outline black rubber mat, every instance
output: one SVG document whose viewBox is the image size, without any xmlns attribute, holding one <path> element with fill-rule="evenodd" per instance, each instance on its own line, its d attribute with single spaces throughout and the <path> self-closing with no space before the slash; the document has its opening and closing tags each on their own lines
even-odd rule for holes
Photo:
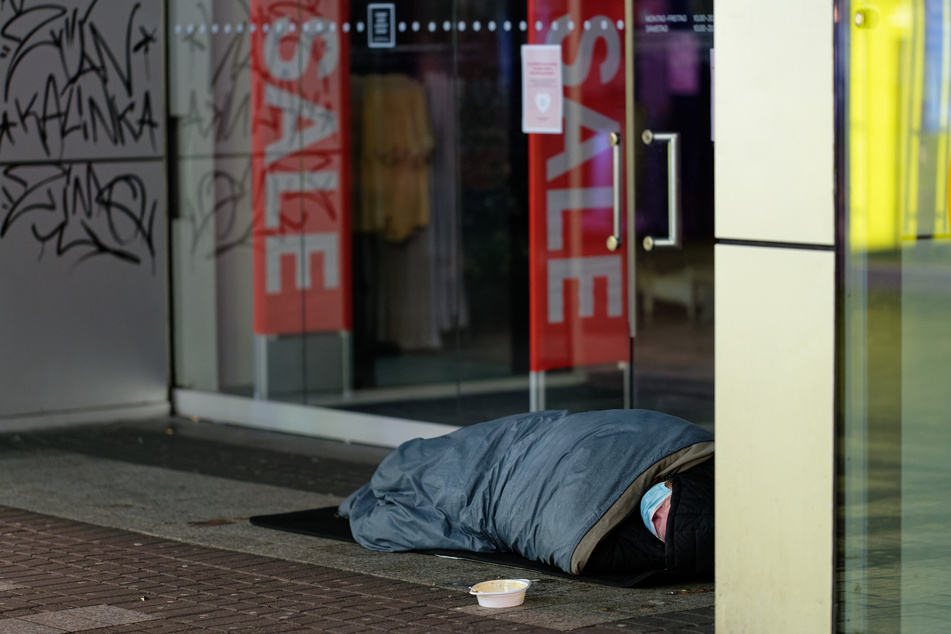
<svg viewBox="0 0 951 634">
<path fill-rule="evenodd" d="M 655 586 L 682 581 L 680 577 L 661 571 L 650 571 L 634 575 L 571 575 L 558 568 L 539 562 L 527 559 L 514 553 L 499 552 L 487 553 L 453 550 L 419 550 L 414 552 L 438 556 L 533 570 L 553 576 L 618 587 L 632 587 Z M 355 542 L 351 532 L 348 519 L 338 516 L 336 506 L 267 515 L 254 516 L 250 518 L 251 524 L 260 527 L 342 541 Z"/>
</svg>

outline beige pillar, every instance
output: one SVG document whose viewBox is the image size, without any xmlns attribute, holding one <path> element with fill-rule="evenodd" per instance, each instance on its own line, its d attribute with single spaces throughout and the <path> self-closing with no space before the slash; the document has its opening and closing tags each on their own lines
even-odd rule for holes
<svg viewBox="0 0 951 634">
<path fill-rule="evenodd" d="M 750 0 L 717 0 L 716 5 L 715 75 L 716 175 L 716 303 L 717 569 L 716 628 L 718 632 L 822 632 L 832 630 L 833 572 L 834 332 L 835 328 L 833 22 L 832 2 L 809 0 L 781 5 Z"/>
</svg>

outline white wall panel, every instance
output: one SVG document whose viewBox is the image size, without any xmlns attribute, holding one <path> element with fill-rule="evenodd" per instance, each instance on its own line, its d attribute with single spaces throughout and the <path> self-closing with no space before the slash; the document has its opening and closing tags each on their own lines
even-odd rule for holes
<svg viewBox="0 0 951 634">
<path fill-rule="evenodd" d="M 0 417 L 50 413 L 64 410 L 149 404 L 167 400 L 167 327 L 164 168 L 160 161 L 121 164 L 116 162 L 33 166 L 0 171 L 0 191 L 14 195 L 22 214 L 8 225 L 9 230 L 0 240 L 0 370 L 3 397 L 0 401 Z M 98 209 L 86 219 L 78 207 L 68 205 L 72 194 L 92 197 L 109 195 L 110 210 Z M 31 207 L 28 201 L 50 201 L 50 206 Z M 125 215 L 119 208 L 135 211 L 136 220 Z M 70 186 L 70 177 L 80 180 L 83 186 Z M 51 236 L 46 242 L 36 234 Z"/>
<path fill-rule="evenodd" d="M 830 632 L 833 590 L 834 340 L 834 252 L 720 245 L 716 246 L 716 429 L 717 441 L 716 488 L 717 632 Z"/>
<path fill-rule="evenodd" d="M 0 77 L 5 78 L 0 98 L 0 382 L 4 387 L 0 407 L 0 423 L 13 420 L 73 420 L 68 412 L 82 412 L 81 419 L 96 409 L 128 412 L 140 407 L 150 415 L 168 403 L 168 330 L 164 137 L 164 35 L 162 3 L 119 0 L 61 0 L 46 4 L 0 2 Z"/>
<path fill-rule="evenodd" d="M 750 0 L 717 0 L 716 5 L 715 68 L 716 236 L 721 239 L 793 242 L 831 245 L 834 240 L 834 182 L 833 3 L 821 0 L 806 0 L 783 4 Z"/>
</svg>

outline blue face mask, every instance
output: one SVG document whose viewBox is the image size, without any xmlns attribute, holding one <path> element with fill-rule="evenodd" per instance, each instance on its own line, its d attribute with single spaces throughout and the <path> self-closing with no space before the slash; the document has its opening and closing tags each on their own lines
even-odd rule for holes
<svg viewBox="0 0 951 634">
<path fill-rule="evenodd" d="M 648 490 L 642 498 L 640 505 L 641 516 L 646 526 L 655 537 L 658 537 L 652 521 L 654 514 L 657 510 L 672 493 L 671 489 L 667 488 L 664 483 L 658 483 Z"/>
</svg>

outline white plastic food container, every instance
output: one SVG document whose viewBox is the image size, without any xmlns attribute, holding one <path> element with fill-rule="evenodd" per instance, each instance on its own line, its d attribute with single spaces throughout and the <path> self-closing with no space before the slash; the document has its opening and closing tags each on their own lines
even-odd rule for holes
<svg viewBox="0 0 951 634">
<path fill-rule="evenodd" d="M 520 605 L 524 602 L 526 592 L 532 582 L 527 579 L 500 579 L 481 582 L 470 588 L 470 594 L 476 595 L 480 605 L 486 607 L 497 608 L 512 607 Z"/>
</svg>

